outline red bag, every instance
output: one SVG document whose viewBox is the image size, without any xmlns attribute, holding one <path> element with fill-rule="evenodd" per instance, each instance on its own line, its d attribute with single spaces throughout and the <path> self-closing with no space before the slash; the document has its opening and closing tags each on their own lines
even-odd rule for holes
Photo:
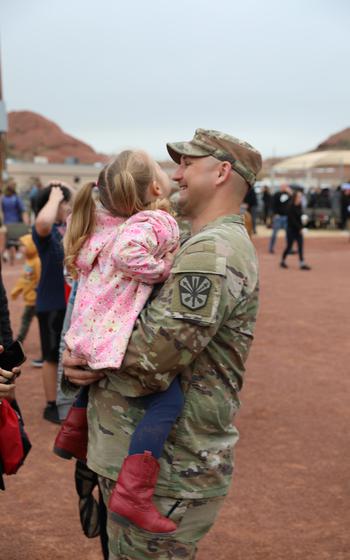
<svg viewBox="0 0 350 560">
<path fill-rule="evenodd" d="M 24 461 L 25 455 L 22 439 L 19 416 L 6 399 L 5 398 L 0 406 L 0 457 L 3 473 L 7 475 L 15 474 Z"/>
</svg>

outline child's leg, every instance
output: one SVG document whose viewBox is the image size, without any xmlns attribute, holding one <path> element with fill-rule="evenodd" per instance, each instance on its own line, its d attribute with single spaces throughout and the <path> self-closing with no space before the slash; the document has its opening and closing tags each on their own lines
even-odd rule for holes
<svg viewBox="0 0 350 560">
<path fill-rule="evenodd" d="M 61 427 L 56 437 L 54 445 L 54 453 L 63 458 L 69 459 L 74 457 L 82 461 L 86 460 L 88 437 L 87 410 L 89 391 L 89 387 L 85 386 L 80 388 L 79 392 L 69 411 L 67 416 Z"/>
<path fill-rule="evenodd" d="M 31 323 L 36 313 L 35 310 L 35 306 L 27 305 L 24 308 L 23 314 L 22 316 L 20 330 L 18 335 L 17 338 L 20 342 L 23 342 L 28 332 Z"/>
<path fill-rule="evenodd" d="M 146 409 L 144 417 L 138 424 L 132 437 L 128 456 L 124 461 L 115 486 L 111 495 L 108 505 L 111 517 L 118 523 L 125 525 L 132 524 L 142 529 L 160 536 L 173 533 L 177 527 L 173 521 L 159 513 L 152 500 L 153 495 L 157 482 L 160 466 L 158 460 L 162 453 L 164 444 L 174 423 L 181 412 L 184 402 L 184 398 L 179 380 L 177 376 L 166 391 L 153 394 L 143 398 Z"/>
<path fill-rule="evenodd" d="M 73 404 L 74 407 L 81 408 L 87 408 L 88 403 L 89 391 L 89 386 L 84 386 L 80 388 L 80 389 Z"/>
<path fill-rule="evenodd" d="M 145 404 L 146 410 L 143 418 L 137 426 L 131 440 L 129 451 L 129 455 L 141 454 L 145 451 L 151 451 L 152 455 L 157 459 L 162 455 L 163 447 L 166 440 L 177 418 L 180 414 L 184 403 L 184 398 L 179 378 L 177 376 L 166 391 L 155 393 L 147 396 L 142 399 Z"/>
</svg>

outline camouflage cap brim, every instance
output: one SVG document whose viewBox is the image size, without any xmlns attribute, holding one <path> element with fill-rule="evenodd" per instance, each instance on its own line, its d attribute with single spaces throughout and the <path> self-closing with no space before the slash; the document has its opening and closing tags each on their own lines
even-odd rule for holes
<svg viewBox="0 0 350 560">
<path fill-rule="evenodd" d="M 177 164 L 181 164 L 181 156 L 198 157 L 204 157 L 209 156 L 213 153 L 211 151 L 204 148 L 196 145 L 191 142 L 178 142 L 176 143 L 167 143 L 167 149 L 170 156 Z"/>
</svg>

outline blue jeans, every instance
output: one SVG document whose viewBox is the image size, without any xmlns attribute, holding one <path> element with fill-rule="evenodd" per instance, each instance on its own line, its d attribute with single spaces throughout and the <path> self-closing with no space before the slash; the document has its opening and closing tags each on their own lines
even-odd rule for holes
<svg viewBox="0 0 350 560">
<path fill-rule="evenodd" d="M 270 239 L 269 248 L 269 252 L 273 252 L 277 236 L 277 234 L 280 229 L 284 229 L 286 233 L 287 229 L 288 220 L 287 216 L 275 215 L 272 222 L 272 234 Z"/>
</svg>

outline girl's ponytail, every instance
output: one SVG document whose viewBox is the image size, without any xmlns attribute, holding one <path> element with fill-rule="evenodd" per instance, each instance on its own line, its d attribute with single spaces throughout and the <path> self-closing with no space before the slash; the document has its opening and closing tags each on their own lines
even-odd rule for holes
<svg viewBox="0 0 350 560">
<path fill-rule="evenodd" d="M 93 189 L 96 185 L 95 181 L 84 184 L 75 197 L 72 212 L 66 233 L 64 238 L 65 260 L 66 268 L 73 278 L 77 278 L 77 270 L 75 266 L 75 260 L 79 251 L 86 240 L 94 232 L 95 222 L 95 204 L 93 196 Z"/>
<path fill-rule="evenodd" d="M 99 188 L 99 196 L 102 204 L 112 215 L 125 217 L 127 218 L 140 211 L 144 210 L 146 205 L 145 201 L 148 186 L 152 182 L 154 173 L 153 168 L 148 158 L 144 153 L 135 151 L 125 150 L 118 155 L 101 173 L 98 180 Z"/>
<path fill-rule="evenodd" d="M 118 201 L 116 209 L 121 216 L 129 217 L 137 212 L 142 210 L 144 206 L 140 199 L 134 175 L 128 170 L 123 170 L 119 174 L 114 177 L 113 200 Z"/>
</svg>

